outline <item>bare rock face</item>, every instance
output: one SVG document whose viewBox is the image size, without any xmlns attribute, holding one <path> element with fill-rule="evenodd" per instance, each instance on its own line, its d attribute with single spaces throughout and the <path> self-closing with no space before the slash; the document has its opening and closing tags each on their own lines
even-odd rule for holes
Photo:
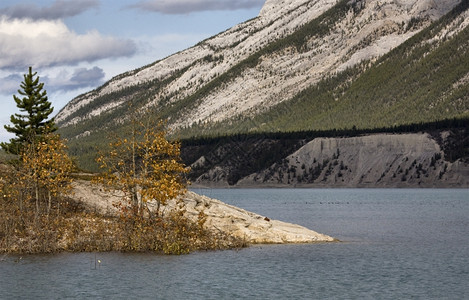
<svg viewBox="0 0 469 300">
<path fill-rule="evenodd" d="M 120 200 L 123 195 L 121 192 L 115 191 L 107 191 L 103 186 L 96 184 L 92 184 L 91 182 L 82 180 L 75 180 L 72 185 L 72 189 L 71 198 L 85 205 L 88 209 L 96 212 L 103 215 L 118 215 L 118 209 L 113 205 Z"/>
<path fill-rule="evenodd" d="M 337 241 L 333 238 L 313 231 L 301 226 L 293 224 L 269 219 L 266 217 L 229 205 L 217 200 L 188 191 L 183 198 L 185 204 L 186 216 L 195 221 L 202 210 L 207 217 L 206 227 L 210 230 L 226 233 L 243 239 L 250 244 L 266 244 L 328 242 Z M 85 181 L 76 181 L 73 186 L 73 198 L 85 204 L 88 208 L 101 214 L 114 215 L 118 214 L 118 210 L 112 205 L 119 201 L 122 194 L 117 191 L 107 191 L 98 185 L 91 184 Z M 162 212 L 164 213 L 176 205 L 176 201 L 171 201 L 167 206 L 162 208 Z M 155 204 L 149 203 L 150 208 L 155 207 Z"/>
<path fill-rule="evenodd" d="M 268 140 L 256 139 L 236 142 L 238 151 L 231 151 L 225 144 L 204 153 L 206 160 L 197 159 L 197 165 L 191 165 L 198 170 L 191 179 L 195 186 L 216 187 L 234 186 L 241 187 L 344 187 L 393 188 L 397 187 L 428 188 L 469 188 L 469 159 L 463 150 L 467 142 L 467 132 L 455 130 L 429 133 L 383 134 L 373 134 L 351 137 L 317 138 L 310 140 Z M 255 149 L 263 149 L 257 153 Z"/>
<path fill-rule="evenodd" d="M 351 138 L 325 138 L 315 139 L 287 158 L 290 169 L 296 169 L 300 178 L 305 172 L 306 166 L 313 169 L 321 165 L 321 169 L 314 180 L 315 184 L 322 184 L 332 186 L 347 186 L 354 187 L 367 186 L 390 187 L 398 186 L 403 187 L 409 186 L 420 187 L 469 186 L 469 181 L 466 176 L 469 166 L 465 166 L 460 162 L 452 162 L 445 160 L 444 154 L 436 141 L 426 134 L 377 134 Z"/>
<path fill-rule="evenodd" d="M 218 200 L 196 194 L 197 193 L 189 192 L 185 195 L 184 200 L 188 214 L 196 218 L 201 210 L 207 215 L 206 227 L 226 232 L 243 239 L 252 244 L 287 243 L 298 243 L 329 242 L 336 241 L 334 238 L 311 230 L 301 226 L 276 220 L 271 220 L 267 217 L 256 214 L 237 207 L 226 204 Z"/>
</svg>

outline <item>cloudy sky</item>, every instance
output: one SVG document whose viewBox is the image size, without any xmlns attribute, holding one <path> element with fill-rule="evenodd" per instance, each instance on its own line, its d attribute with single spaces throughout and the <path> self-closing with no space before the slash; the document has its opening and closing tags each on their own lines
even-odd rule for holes
<svg viewBox="0 0 469 300">
<path fill-rule="evenodd" d="M 100 85 L 116 75 L 145 65 L 189 47 L 206 38 L 212 36 L 237 24 L 257 16 L 265 0 L 25 0 L 0 0 L 0 141 L 6 141 L 12 136 L 4 130 L 3 125 L 8 124 L 10 115 L 19 112 L 13 99 L 25 74 L 30 66 L 37 72 L 57 113 L 71 99 Z"/>
</svg>

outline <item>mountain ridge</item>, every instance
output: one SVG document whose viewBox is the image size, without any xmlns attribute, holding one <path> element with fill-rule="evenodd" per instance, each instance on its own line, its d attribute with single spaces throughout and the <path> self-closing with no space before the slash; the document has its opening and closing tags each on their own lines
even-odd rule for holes
<svg viewBox="0 0 469 300">
<path fill-rule="evenodd" d="M 146 110 L 156 118 L 165 119 L 174 137 L 186 138 L 246 133 L 290 132 L 312 130 L 370 129 L 469 117 L 468 79 L 469 19 L 468 1 L 448 0 L 441 1 L 423 0 L 336 1 L 332 0 L 268 0 L 258 16 L 150 65 L 119 75 L 95 90 L 77 97 L 59 112 L 56 119 L 62 135 L 70 140 L 72 154 L 83 160 L 91 160 L 96 147 L 102 146 L 109 131 L 124 131 L 132 109 Z"/>
<path fill-rule="evenodd" d="M 136 71 L 131 71 L 117 76 L 96 90 L 101 90 L 105 94 L 111 92 L 113 88 L 126 88 L 135 85 L 136 80 L 152 81 L 155 77 L 159 80 L 166 78 L 171 72 L 186 68 L 193 63 L 215 54 L 214 49 L 221 48 L 221 49 L 228 48 L 235 46 L 233 50 L 229 50 L 228 56 L 232 57 L 226 64 L 233 64 L 247 57 L 253 50 L 248 48 L 252 47 L 252 43 L 249 39 L 251 30 L 255 35 L 262 28 L 266 27 L 266 24 L 277 21 L 283 25 L 282 20 L 286 17 L 275 17 L 271 20 L 258 17 L 235 26 L 213 37 L 207 39 L 188 49 L 181 51 L 147 66 L 141 68 Z M 65 108 L 61 110 L 57 116 L 57 122 L 62 125 L 73 124 L 77 120 L 66 122 L 67 117 L 74 111 L 72 106 L 76 105 L 79 109 L 95 99 L 94 91 L 80 96 L 70 102 Z M 196 78 L 192 77 L 194 73 L 186 73 L 178 79 L 189 83 L 199 80 L 200 76 Z M 259 43 L 267 43 L 270 38 L 268 34 L 264 34 Z M 328 6 L 323 6 L 321 11 L 327 9 Z M 207 76 L 211 76 L 213 71 L 209 71 Z M 203 69 L 199 74 L 205 74 Z M 293 25 L 295 24 L 288 24 L 287 28 Z M 332 3 L 336 1 L 332 0 L 327 3 Z M 324 1 L 315 1 L 323 4 Z M 84 99 L 88 94 L 90 98 Z M 71 107 L 71 112 L 66 108 Z M 100 113 L 90 114 L 92 116 Z M 209 61 L 209 64 L 204 67 L 210 67 Z M 137 79 L 133 78 L 134 75 Z"/>
<path fill-rule="evenodd" d="M 138 82 L 144 86 L 150 82 L 161 83 L 177 73 L 173 79 L 153 89 L 144 100 L 138 99 L 139 105 L 147 108 L 161 106 L 176 106 L 178 115 L 169 107 L 170 113 L 162 113 L 163 117 L 171 117 L 171 125 L 173 129 L 193 126 L 198 123 L 212 123 L 226 120 L 239 116 L 254 114 L 279 103 L 287 101 L 301 91 L 336 72 L 342 71 L 368 59 L 375 59 L 399 45 L 429 24 L 432 19 L 437 19 L 460 1 L 448 0 L 434 3 L 430 1 L 399 1 L 397 5 L 392 1 L 310 1 L 293 0 L 289 1 L 267 1 L 258 17 L 229 29 L 190 48 L 136 71 L 116 77 L 102 87 L 74 99 L 58 114 L 56 120 L 63 127 L 98 117 L 124 105 L 132 96 L 112 97 L 112 101 L 102 100 L 104 96 L 136 87 Z M 256 49 L 268 49 L 274 43 L 294 34 L 309 22 L 311 28 L 327 31 L 321 39 L 310 38 L 302 43 L 316 43 L 316 48 L 312 44 L 299 51 L 287 46 L 282 49 L 271 49 L 260 53 Z M 251 58 L 254 66 L 244 66 L 238 71 L 239 64 Z M 75 114 L 79 109 L 91 105 L 97 108 Z M 343 31 L 348 28 L 352 36 L 342 39 Z M 226 82 L 212 84 L 221 76 Z M 432 4 L 436 8 L 428 10 L 427 6 Z M 211 90 L 203 89 L 208 86 Z"/>
</svg>

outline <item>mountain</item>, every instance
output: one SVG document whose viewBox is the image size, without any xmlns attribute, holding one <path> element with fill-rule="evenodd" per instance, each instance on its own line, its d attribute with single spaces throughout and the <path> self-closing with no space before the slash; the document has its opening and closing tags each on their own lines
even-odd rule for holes
<svg viewBox="0 0 469 300">
<path fill-rule="evenodd" d="M 231 28 L 192 47 L 149 65 L 117 76 L 98 88 L 74 99 L 62 109 L 56 117 L 62 135 L 70 140 L 72 152 L 88 162 L 109 131 L 125 130 L 132 108 L 146 109 L 157 118 L 166 119 L 175 136 L 186 138 L 261 132 L 286 132 L 310 130 L 370 129 L 469 117 L 469 13 L 467 0 L 344 0 L 267 0 L 258 17 Z"/>
</svg>

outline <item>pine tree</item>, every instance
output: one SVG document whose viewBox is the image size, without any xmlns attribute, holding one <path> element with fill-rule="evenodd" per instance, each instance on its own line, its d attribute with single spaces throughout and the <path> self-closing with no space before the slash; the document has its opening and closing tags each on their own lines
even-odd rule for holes
<svg viewBox="0 0 469 300">
<path fill-rule="evenodd" d="M 39 82 L 39 76 L 35 77 L 37 72 L 32 73 L 32 68 L 29 66 L 29 73 L 24 75 L 24 81 L 20 84 L 21 89 L 17 92 L 24 97 L 20 98 L 15 95 L 13 97 L 21 113 L 12 115 L 10 119 L 12 126 L 6 125 L 3 127 L 9 132 L 14 133 L 17 137 L 10 139 L 10 143 L 1 143 L 0 145 L 6 152 L 19 155 L 25 146 L 32 144 L 46 134 L 54 132 L 57 129 L 53 119 L 47 120 L 49 116 L 53 111 L 53 108 L 48 100 L 47 93 L 43 88 L 44 84 Z"/>
</svg>

